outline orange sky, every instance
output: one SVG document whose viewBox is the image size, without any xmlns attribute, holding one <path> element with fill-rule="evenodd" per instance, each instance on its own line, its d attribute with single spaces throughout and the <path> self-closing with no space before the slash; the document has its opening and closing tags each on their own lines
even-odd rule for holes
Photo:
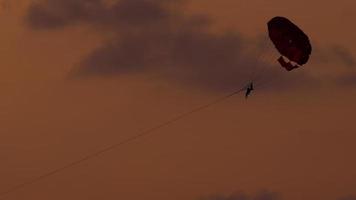
<svg viewBox="0 0 356 200">
<path fill-rule="evenodd" d="M 73 199 L 77 200 L 102 199 L 145 199 L 194 200 L 210 194 L 230 194 L 240 190 L 251 194 L 266 189 L 277 193 L 285 200 L 337 200 L 342 197 L 356 194 L 356 163 L 354 158 L 356 134 L 354 123 L 355 99 L 356 91 L 354 87 L 345 88 L 332 82 L 329 78 L 336 74 L 352 73 L 355 69 L 342 66 L 339 62 L 323 63 L 312 60 L 303 70 L 326 83 L 314 90 L 280 91 L 272 88 L 257 90 L 247 102 L 240 95 L 160 130 L 154 135 L 134 142 L 8 195 L 2 199 L 33 199 L 40 200 Z M 208 102 L 226 93 L 226 91 L 210 92 L 173 81 L 155 80 L 155 73 L 126 75 L 107 78 L 97 77 L 75 80 L 67 80 L 68 73 L 86 56 L 110 36 L 101 34 L 85 26 L 79 26 L 56 30 L 34 31 L 27 27 L 23 19 L 30 1 L 26 0 L 14 0 L 0 13 L 0 22 L 3 28 L 0 34 L 1 51 L 0 84 L 0 132 L 1 136 L 0 149 L 0 192 L 133 135 L 192 108 Z M 266 20 L 276 15 L 288 16 L 299 24 L 321 48 L 339 44 L 354 53 L 356 49 L 355 29 L 352 25 L 356 16 L 354 10 L 356 3 L 351 0 L 327 1 L 235 0 L 194 0 L 183 10 L 190 13 L 207 15 L 214 20 L 213 31 L 236 30 L 251 38 L 264 32 Z"/>
</svg>

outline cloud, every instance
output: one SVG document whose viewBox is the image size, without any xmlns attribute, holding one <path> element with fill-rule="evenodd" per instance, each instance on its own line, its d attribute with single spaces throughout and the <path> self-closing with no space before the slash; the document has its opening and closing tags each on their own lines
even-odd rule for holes
<svg viewBox="0 0 356 200">
<path fill-rule="evenodd" d="M 206 197 L 201 198 L 201 200 L 280 200 L 280 198 L 278 194 L 273 192 L 265 191 L 263 191 L 253 195 L 249 195 L 245 193 L 241 192 L 235 193 L 231 195 L 214 195 Z"/>
<path fill-rule="evenodd" d="M 317 50 L 313 53 L 316 54 L 313 56 L 317 62 L 324 64 L 326 63 L 329 64 L 338 64 L 349 67 L 356 67 L 356 61 L 350 50 L 342 46 L 338 45 L 334 45 L 330 46 L 318 46 Z"/>
<path fill-rule="evenodd" d="M 237 32 L 213 33 L 209 30 L 211 21 L 207 16 L 193 15 L 186 15 L 181 9 L 184 1 L 178 0 L 122 0 L 109 3 L 103 0 L 47 0 L 32 4 L 29 8 L 26 18 L 27 25 L 35 30 L 54 30 L 80 24 L 88 25 L 104 33 L 114 33 L 115 37 L 108 41 L 88 55 L 80 64 L 74 68 L 70 76 L 76 78 L 96 76 L 114 76 L 131 73 L 141 73 L 150 70 L 156 70 L 163 74 L 165 78 L 194 86 L 205 87 L 211 89 L 219 89 L 244 84 L 249 79 L 258 77 L 264 80 L 279 79 L 284 82 L 275 83 L 277 87 L 286 88 L 298 85 L 307 85 L 316 81 L 303 72 L 298 70 L 288 73 L 278 66 L 259 59 L 264 47 L 256 43 L 251 43 Z"/>
<path fill-rule="evenodd" d="M 351 53 L 347 48 L 340 46 L 334 46 L 332 50 L 336 58 L 339 58 L 341 62 L 342 61 L 344 65 L 351 66 L 356 66 L 356 62 L 355 59 Z"/>
<path fill-rule="evenodd" d="M 121 29 L 121 31 L 128 28 L 132 28 L 136 27 L 141 28 L 148 27 L 155 24 L 160 24 L 165 20 L 169 19 L 171 15 L 167 5 L 174 1 L 172 0 L 127 0 L 115 1 L 114 3 L 110 4 L 103 0 L 42 0 L 42 1 L 32 3 L 29 8 L 25 19 L 27 23 L 31 28 L 39 30 L 61 28 L 82 23 L 90 24 L 96 27 L 106 27 L 112 29 Z"/>
<path fill-rule="evenodd" d="M 62 28 L 69 25 L 75 24 L 80 22 L 96 20 L 98 13 L 102 13 L 105 11 L 104 2 L 97 0 L 49 0 L 47 1 L 35 2 L 30 5 L 26 18 L 26 21 L 31 28 L 36 29 L 47 29 Z"/>
<path fill-rule="evenodd" d="M 255 194 L 248 194 L 244 192 L 240 192 L 234 193 L 230 195 L 223 195 L 217 194 L 219 195 L 214 195 L 206 196 L 199 199 L 202 200 L 282 200 L 281 195 L 275 192 L 267 191 L 262 191 Z M 340 200 L 356 200 L 356 197 L 349 195 L 351 196 L 347 196 L 337 199 Z"/>
<path fill-rule="evenodd" d="M 339 199 L 340 200 L 356 200 L 356 197 L 354 196 L 348 196 L 344 197 Z"/>
<path fill-rule="evenodd" d="M 338 86 L 339 85 L 346 87 L 352 87 L 356 86 L 356 73 L 354 72 L 350 72 L 349 74 L 345 74 L 340 76 L 336 78 L 335 82 Z"/>
<path fill-rule="evenodd" d="M 314 45 L 316 46 L 313 57 L 313 62 L 323 68 L 318 69 L 329 73 L 329 76 L 325 75 L 321 78 L 337 86 L 348 87 L 356 87 L 356 72 L 355 74 L 356 61 L 350 50 L 345 47 L 338 45 L 332 45 L 328 46 L 322 45 Z"/>
</svg>

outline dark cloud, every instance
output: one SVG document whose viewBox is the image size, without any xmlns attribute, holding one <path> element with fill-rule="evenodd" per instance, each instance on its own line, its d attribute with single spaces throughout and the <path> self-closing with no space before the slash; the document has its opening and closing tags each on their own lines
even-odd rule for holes
<svg viewBox="0 0 356 200">
<path fill-rule="evenodd" d="M 342 75 L 338 77 L 337 77 L 335 81 L 337 85 L 341 85 L 345 87 L 352 87 L 356 86 L 356 72 L 351 72 L 348 74 Z"/>
<path fill-rule="evenodd" d="M 356 197 L 354 196 L 348 196 L 344 197 L 339 199 L 340 200 L 356 200 Z"/>
<path fill-rule="evenodd" d="M 320 45 L 316 45 L 315 51 L 313 57 L 313 62 L 323 68 L 324 71 L 329 71 L 330 75 L 327 77 L 321 77 L 328 81 L 337 86 L 350 87 L 356 87 L 356 73 L 355 69 L 356 65 L 356 61 L 349 49 L 339 45 L 324 46 Z M 333 67 L 324 69 L 325 65 Z"/>
<path fill-rule="evenodd" d="M 120 29 L 123 31 L 128 28 L 131 30 L 135 27 L 140 28 L 149 27 L 155 24 L 160 24 L 170 18 L 171 13 L 168 5 L 174 1 L 172 0 L 127 0 L 115 1 L 115 3 L 111 4 L 104 0 L 43 0 L 31 4 L 26 17 L 26 21 L 31 28 L 41 30 L 48 29 L 61 28 L 80 23 L 86 23 L 98 27 L 107 27 L 111 29 Z"/>
<path fill-rule="evenodd" d="M 29 26 L 37 30 L 49 30 L 67 27 L 78 24 L 85 24 L 105 33 L 114 33 L 115 37 L 111 40 L 106 42 L 103 46 L 95 50 L 75 68 L 71 74 L 72 77 L 109 76 L 131 73 L 140 73 L 149 70 L 158 70 L 163 73 L 164 77 L 185 83 L 216 89 L 239 85 L 246 81 L 254 75 L 265 80 L 279 78 L 284 83 L 276 85 L 283 87 L 289 87 L 293 85 L 309 84 L 311 81 L 315 81 L 299 70 L 289 73 L 277 66 L 272 66 L 267 62 L 263 61 L 259 55 L 264 46 L 256 42 L 252 44 L 248 42 L 246 38 L 235 32 L 229 32 L 218 34 L 209 31 L 211 21 L 205 16 L 186 16 L 180 9 L 183 1 L 171 0 L 125 0 L 115 1 L 109 4 L 101 0 L 46 0 L 39 3 L 33 3 L 30 7 L 26 19 Z"/>
<path fill-rule="evenodd" d="M 336 46 L 332 48 L 334 55 L 342 61 L 345 65 L 350 66 L 356 66 L 356 62 L 355 59 L 351 53 L 347 48 L 340 46 Z"/>
<path fill-rule="evenodd" d="M 26 18 L 26 22 L 34 29 L 47 29 L 60 28 L 81 22 L 90 21 L 96 21 L 99 13 L 104 13 L 106 9 L 103 1 L 97 0 L 49 0 L 47 1 L 43 1 L 32 3 L 29 8 Z"/>
<path fill-rule="evenodd" d="M 342 46 L 338 45 L 335 45 L 327 47 L 323 46 L 318 46 L 313 56 L 315 60 L 321 63 L 326 64 L 324 63 L 331 64 L 337 64 L 349 67 L 356 67 L 356 61 L 354 57 L 350 51 L 346 48 Z"/>
<path fill-rule="evenodd" d="M 231 195 L 214 195 L 206 197 L 201 198 L 201 200 L 280 200 L 280 198 L 278 194 L 273 192 L 265 191 L 261 192 L 260 192 L 254 195 L 249 195 L 245 193 L 241 192 L 236 193 Z"/>
<path fill-rule="evenodd" d="M 279 194 L 274 192 L 267 191 L 263 191 L 256 194 L 251 194 L 251 195 L 244 192 L 239 192 L 229 195 L 214 195 L 206 196 L 199 199 L 201 200 L 283 200 Z M 351 196 L 347 196 L 337 199 L 340 200 L 356 200 L 356 197 L 349 195 Z"/>
</svg>

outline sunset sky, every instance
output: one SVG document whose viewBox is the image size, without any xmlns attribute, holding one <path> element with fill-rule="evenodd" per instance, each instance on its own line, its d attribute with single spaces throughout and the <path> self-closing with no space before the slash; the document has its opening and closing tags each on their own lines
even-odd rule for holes
<svg viewBox="0 0 356 200">
<path fill-rule="evenodd" d="M 356 129 L 354 116 L 356 109 L 356 25 L 356 0 L 325 1 L 317 0 L 284 1 L 280 0 L 23 0 L 0 0 L 0 49 L 1 53 L 0 70 L 0 193 L 27 182 L 133 136 L 190 110 L 210 102 L 242 87 L 252 77 L 260 77 L 261 83 L 247 100 L 240 94 L 158 130 L 153 134 L 139 139 L 31 184 L 8 193 L 0 198 L 12 200 L 98 200 L 143 200 L 356 200 Z M 289 72 L 280 67 L 276 60 L 279 55 L 267 39 L 266 22 L 274 16 L 285 16 L 300 26 L 310 38 L 313 48 L 310 61 L 299 69 Z"/>
</svg>

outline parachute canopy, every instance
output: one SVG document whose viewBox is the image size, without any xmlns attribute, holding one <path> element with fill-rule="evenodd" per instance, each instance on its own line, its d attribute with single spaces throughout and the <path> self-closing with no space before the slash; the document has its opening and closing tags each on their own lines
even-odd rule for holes
<svg viewBox="0 0 356 200">
<path fill-rule="evenodd" d="M 281 65 L 289 71 L 300 66 L 297 65 L 304 65 L 309 59 L 312 49 L 308 36 L 299 28 L 289 20 L 286 18 L 277 16 L 271 19 L 268 23 L 268 28 L 269 36 L 276 48 L 282 56 L 278 60 Z M 293 66 L 293 64 L 284 60 L 283 56 L 298 64 Z"/>
</svg>

